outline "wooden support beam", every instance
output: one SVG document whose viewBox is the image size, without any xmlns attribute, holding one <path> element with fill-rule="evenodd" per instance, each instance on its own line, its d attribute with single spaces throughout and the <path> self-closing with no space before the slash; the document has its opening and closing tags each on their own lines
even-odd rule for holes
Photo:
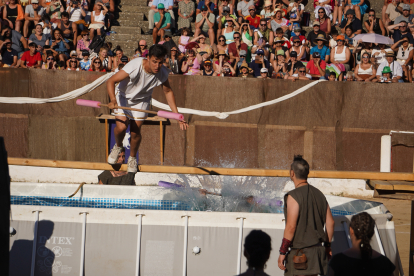
<svg viewBox="0 0 414 276">
<path fill-rule="evenodd" d="M 279 177 L 289 177 L 289 170 L 250 169 L 248 168 L 223 168 L 201 167 L 167 166 L 151 165 L 138 165 L 139 172 L 162 173 L 189 174 L 199 174 L 245 176 Z M 392 173 L 370 172 L 340 171 L 323 171 L 311 170 L 309 176 L 311 178 L 323 178 L 346 179 L 360 179 L 385 180 L 414 181 L 414 173 Z M 8 158 L 9 165 L 35 166 L 63 168 L 82 169 L 107 170 L 112 170 L 112 166 L 108 164 L 104 163 L 85 162 L 75 161 L 46 160 L 38 159 L 15 158 Z M 125 164 L 121 166 L 121 170 L 126 171 L 128 165 Z"/>
</svg>

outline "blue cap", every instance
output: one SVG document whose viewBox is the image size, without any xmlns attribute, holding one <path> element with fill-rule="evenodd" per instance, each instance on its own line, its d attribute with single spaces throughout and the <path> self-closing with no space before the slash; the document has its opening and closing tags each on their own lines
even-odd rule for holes
<svg viewBox="0 0 414 276">
<path fill-rule="evenodd" d="M 256 54 L 259 54 L 257 55 L 262 54 L 264 55 L 264 51 L 262 49 L 258 49 L 256 52 Z"/>
<path fill-rule="evenodd" d="M 293 36 L 292 39 L 292 41 L 294 41 L 297 40 L 295 41 L 299 40 L 300 42 L 300 38 L 297 36 Z"/>
</svg>

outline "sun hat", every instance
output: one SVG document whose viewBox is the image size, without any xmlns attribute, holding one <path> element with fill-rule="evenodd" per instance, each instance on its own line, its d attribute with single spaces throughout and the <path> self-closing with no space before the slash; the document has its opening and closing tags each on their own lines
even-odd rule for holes
<svg viewBox="0 0 414 276">
<path fill-rule="evenodd" d="M 272 2 L 268 0 L 266 0 L 264 4 L 264 7 L 269 6 L 273 5 L 272 4 Z"/>
<path fill-rule="evenodd" d="M 227 56 L 228 56 L 224 50 L 220 50 L 218 56 L 222 55 Z"/>
<path fill-rule="evenodd" d="M 249 68 L 247 63 L 244 61 L 243 62 L 240 67 L 240 69 L 245 68 L 247 68 L 250 72 L 250 68 Z"/>
<path fill-rule="evenodd" d="M 345 39 L 343 35 L 338 35 L 337 37 L 337 41 L 340 40 L 345 41 Z"/>
<path fill-rule="evenodd" d="M 283 50 L 279 50 L 276 52 L 276 56 L 283 55 L 284 56 L 285 55 L 285 51 Z"/>
<path fill-rule="evenodd" d="M 324 42 L 328 41 L 326 40 L 324 35 L 323 34 L 319 34 L 314 40 L 315 41 L 321 40 L 322 41 L 326 41 Z"/>
<path fill-rule="evenodd" d="M 280 11 L 282 13 L 282 17 L 286 16 L 285 15 L 285 14 L 284 10 L 280 9 L 281 8 L 277 8 L 274 10 L 274 14 L 275 14 Z"/>
<path fill-rule="evenodd" d="M 38 4 L 40 2 L 37 0 L 32 0 L 31 3 L 34 4 Z"/>
<path fill-rule="evenodd" d="M 395 53 L 392 51 L 388 51 L 390 52 L 387 52 L 385 56 L 388 57 L 395 57 Z"/>
<path fill-rule="evenodd" d="M 389 66 L 385 66 L 383 69 L 382 73 L 392 73 L 392 72 Z"/>
<path fill-rule="evenodd" d="M 268 71 L 268 69 L 266 68 L 261 68 L 260 71 L 262 73 L 267 73 Z"/>
</svg>

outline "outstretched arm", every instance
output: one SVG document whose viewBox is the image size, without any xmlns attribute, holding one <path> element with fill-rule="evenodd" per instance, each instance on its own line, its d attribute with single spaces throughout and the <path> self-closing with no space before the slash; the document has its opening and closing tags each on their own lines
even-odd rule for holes
<svg viewBox="0 0 414 276">
<path fill-rule="evenodd" d="M 178 113 L 178 109 L 177 108 L 174 94 L 169 83 L 168 79 L 162 84 L 162 88 L 164 92 L 167 102 L 171 109 L 173 113 Z M 188 126 L 187 122 L 185 121 L 179 121 L 181 131 L 182 130 L 186 130 Z"/>
</svg>

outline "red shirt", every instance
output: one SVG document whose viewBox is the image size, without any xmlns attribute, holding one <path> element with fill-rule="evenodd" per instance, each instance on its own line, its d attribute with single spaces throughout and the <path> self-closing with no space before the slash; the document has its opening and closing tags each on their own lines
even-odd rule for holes
<svg viewBox="0 0 414 276">
<path fill-rule="evenodd" d="M 99 72 L 107 72 L 105 71 L 107 70 L 103 69 Z M 91 67 L 88 71 L 94 71 Z"/>
<path fill-rule="evenodd" d="M 229 56 L 231 52 L 233 55 L 233 57 L 239 57 L 236 47 L 236 43 L 235 42 L 228 44 L 228 50 Z M 241 50 L 245 50 L 247 54 L 248 47 L 247 44 L 243 43 L 241 43 L 239 51 Z"/>
<path fill-rule="evenodd" d="M 320 73 L 318 69 L 314 63 L 314 60 L 311 60 L 307 63 L 306 68 L 309 69 L 310 69 L 309 74 L 314 75 L 320 75 Z M 319 64 L 321 69 L 324 70 L 326 69 L 326 65 L 325 61 L 321 60 L 320 59 L 320 64 Z"/>
<path fill-rule="evenodd" d="M 258 28 L 260 24 L 261 16 L 257 15 L 253 18 L 252 19 L 251 15 L 249 15 L 244 18 L 249 21 L 249 25 L 253 26 L 254 28 Z"/>
<path fill-rule="evenodd" d="M 30 55 L 30 51 L 25 51 L 21 58 L 22 61 L 26 61 L 26 66 L 28 67 L 32 67 L 37 64 L 37 61 L 42 61 L 42 60 L 41 56 L 39 52 L 37 52 L 32 56 Z"/>
</svg>

